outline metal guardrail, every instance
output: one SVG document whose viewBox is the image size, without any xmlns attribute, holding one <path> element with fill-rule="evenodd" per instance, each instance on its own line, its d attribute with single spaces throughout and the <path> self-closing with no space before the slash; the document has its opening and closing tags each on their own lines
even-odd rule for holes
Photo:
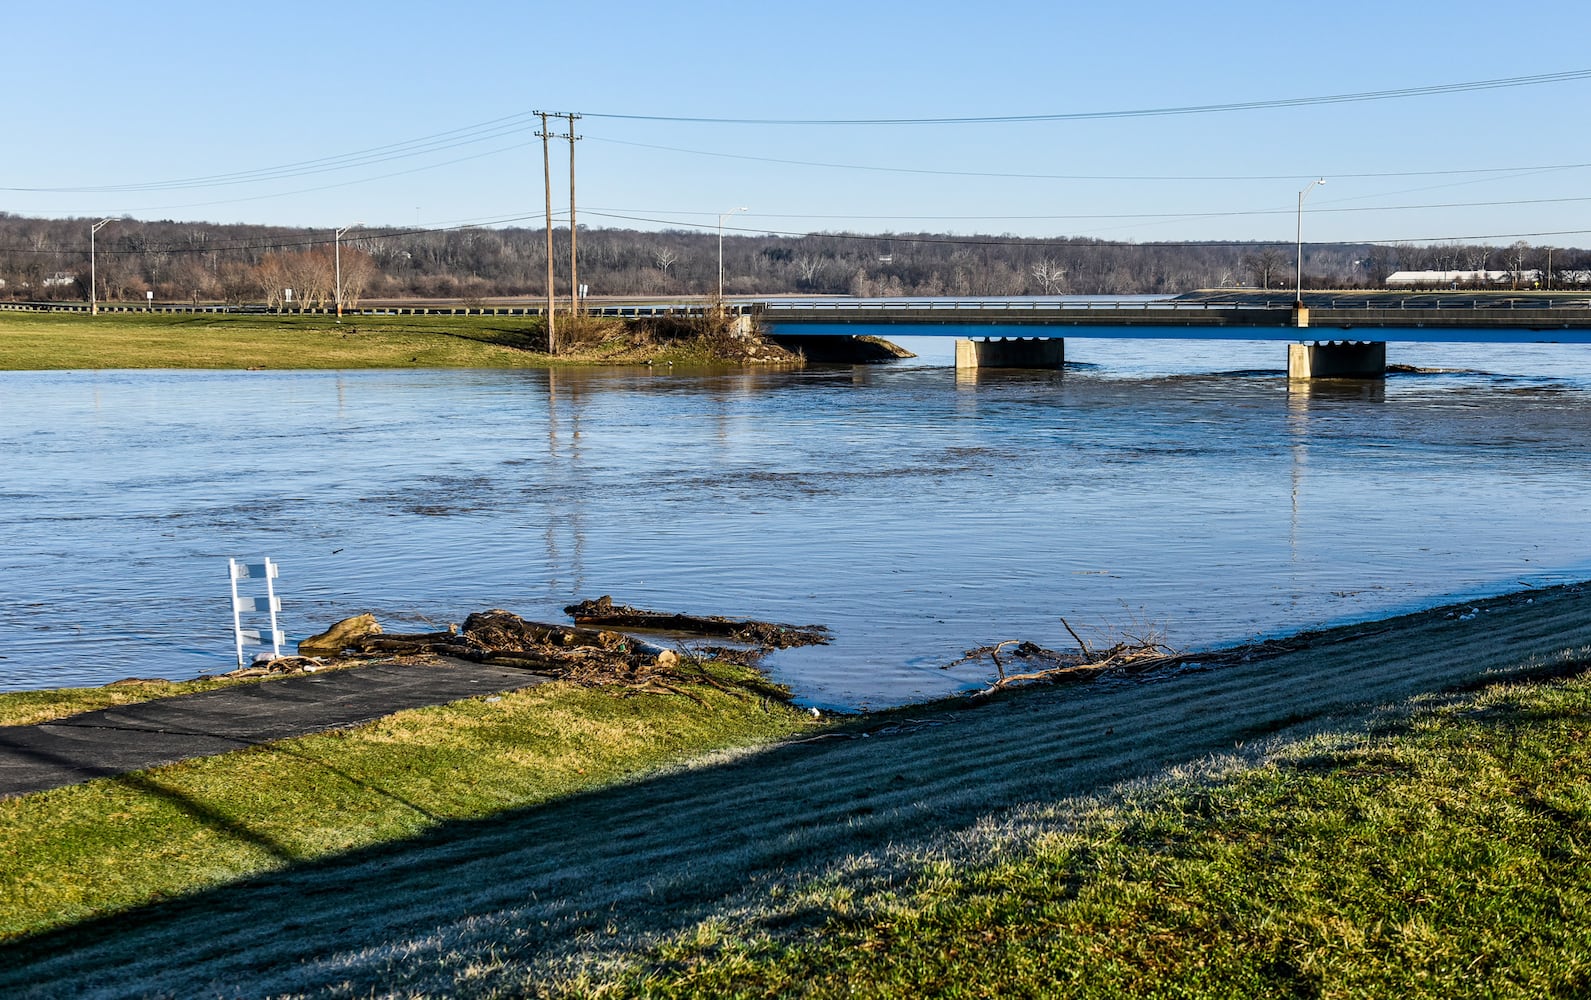
<svg viewBox="0 0 1591 1000">
<path fill-rule="evenodd" d="M 1197 301 L 1155 300 L 1138 302 L 1096 301 L 1066 302 L 1018 300 L 994 300 L 893 299 L 889 300 L 801 300 L 786 302 L 764 299 L 753 304 L 757 311 L 765 314 L 816 311 L 853 312 L 875 311 L 904 312 L 916 311 L 1043 312 L 1096 309 L 1121 311 L 1178 310 L 1207 311 L 1213 309 L 1291 308 L 1291 300 L 1270 305 Z"/>
<path fill-rule="evenodd" d="M 1051 301 L 983 299 L 795 300 L 762 300 L 753 304 L 759 313 L 770 314 L 808 312 L 913 312 L 920 311 L 1028 313 L 1082 311 L 1147 312 L 1156 311 L 1191 312 L 1292 309 L 1294 302 L 1292 296 L 1277 300 L 1259 299 L 1236 301 L 1159 299 L 1127 302 L 1110 300 Z M 1358 297 L 1347 299 L 1309 297 L 1305 304 L 1312 310 L 1359 309 L 1591 309 L 1591 299 L 1544 305 L 1529 298 L 1423 297 L 1381 301 Z"/>
<path fill-rule="evenodd" d="M 259 305 L 163 305 L 99 304 L 99 313 L 127 314 L 158 313 L 198 313 L 260 315 L 335 315 L 335 308 L 297 309 L 273 309 Z M 545 307 L 514 307 L 418 306 L 414 307 L 364 307 L 343 309 L 343 316 L 383 316 L 406 315 L 447 316 L 543 316 Z M 690 317 L 702 315 L 711 308 L 703 305 L 621 305 L 588 307 L 583 310 L 585 315 L 624 318 Z M 88 313 L 91 307 L 84 303 L 25 302 L 0 302 L 0 311 L 59 312 Z M 734 316 L 752 311 L 750 305 L 730 304 L 724 310 Z"/>
</svg>

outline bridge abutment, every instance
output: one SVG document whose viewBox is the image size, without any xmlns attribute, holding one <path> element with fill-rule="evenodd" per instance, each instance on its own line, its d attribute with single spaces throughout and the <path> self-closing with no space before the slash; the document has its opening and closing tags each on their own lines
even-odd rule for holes
<svg viewBox="0 0 1591 1000">
<path fill-rule="evenodd" d="M 1033 368 L 1058 369 L 1064 366 L 1064 338 L 1001 338 L 997 339 L 957 339 L 955 346 L 955 368 L 960 369 L 999 368 Z"/>
<path fill-rule="evenodd" d="M 1342 342 L 1295 343 L 1288 345 L 1288 379 L 1344 378 L 1379 379 L 1386 377 L 1386 342 Z"/>
</svg>

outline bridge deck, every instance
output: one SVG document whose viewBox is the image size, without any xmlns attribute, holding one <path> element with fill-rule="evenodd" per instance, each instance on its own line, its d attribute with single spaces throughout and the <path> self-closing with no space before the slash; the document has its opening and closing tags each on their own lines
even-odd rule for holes
<svg viewBox="0 0 1591 1000">
<path fill-rule="evenodd" d="M 1022 337 L 1268 340 L 1285 342 L 1331 340 L 1459 342 L 1552 342 L 1591 343 L 1591 309 L 1583 299 L 1572 305 L 1520 306 L 1517 300 L 1470 299 L 1455 307 L 1427 297 L 1414 306 L 1387 307 L 1348 301 L 1339 306 L 1311 303 L 1306 329 L 1295 326 L 1292 305 L 1209 301 L 1171 301 L 1080 303 L 1009 301 L 920 302 L 908 301 L 758 302 L 752 307 L 760 322 L 775 334 L 853 336 L 863 327 L 893 327 L 896 335 L 963 337 Z"/>
</svg>

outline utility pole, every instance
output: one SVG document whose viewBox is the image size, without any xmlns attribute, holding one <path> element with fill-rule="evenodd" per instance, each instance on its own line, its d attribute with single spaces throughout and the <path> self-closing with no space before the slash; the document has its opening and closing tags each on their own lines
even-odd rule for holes
<svg viewBox="0 0 1591 1000">
<path fill-rule="evenodd" d="M 1296 245 L 1295 311 L 1302 308 L 1302 214 L 1303 204 L 1309 193 L 1316 187 L 1326 183 L 1324 177 L 1314 181 L 1300 192 L 1298 197 Z"/>
<path fill-rule="evenodd" d="M 550 177 L 550 156 L 549 145 L 551 134 L 548 125 L 550 113 L 542 111 L 535 112 L 541 119 L 541 128 L 537 135 L 543 140 L 545 200 L 546 208 L 546 258 L 547 262 L 546 287 L 547 304 L 546 309 L 546 320 L 548 347 L 549 354 L 556 354 L 555 327 L 554 273 L 553 250 L 551 186 Z"/>
<path fill-rule="evenodd" d="M 569 120 L 569 130 L 566 137 L 570 145 L 569 159 L 570 177 L 570 260 L 571 282 L 571 320 L 580 313 L 580 295 L 576 251 L 577 238 L 575 184 L 575 142 L 582 137 L 575 135 L 575 121 L 583 116 L 575 113 L 568 113 L 564 116 Z"/>
<path fill-rule="evenodd" d="M 91 225 L 90 235 L 91 239 L 90 249 L 91 265 L 90 296 L 91 315 L 97 316 L 97 264 L 95 250 L 95 236 L 99 230 L 114 220 L 107 218 Z"/>
</svg>

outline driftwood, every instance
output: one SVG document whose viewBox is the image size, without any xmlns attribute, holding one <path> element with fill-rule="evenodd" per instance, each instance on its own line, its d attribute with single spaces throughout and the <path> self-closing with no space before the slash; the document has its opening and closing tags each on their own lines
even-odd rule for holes
<svg viewBox="0 0 1591 1000">
<path fill-rule="evenodd" d="M 569 674 L 572 668 L 600 664 L 608 670 L 631 674 L 645 667 L 676 664 L 680 656 L 673 650 L 616 632 L 528 621 L 500 608 L 470 615 L 461 628 L 441 632 L 372 634 L 359 641 L 354 649 L 361 653 L 434 654 L 472 661 L 525 668 L 561 675 Z"/>
<path fill-rule="evenodd" d="M 612 603 L 611 597 L 603 596 L 593 600 L 587 600 L 564 609 L 579 625 L 645 629 L 725 638 L 769 649 L 779 649 L 829 643 L 829 630 L 823 625 L 796 626 L 778 623 L 716 616 L 700 616 L 655 612 Z"/>
<path fill-rule="evenodd" d="M 1078 652 L 1060 652 L 1023 640 L 1009 640 L 969 650 L 960 658 L 941 668 L 946 669 L 988 657 L 996 669 L 998 677 L 976 695 L 987 695 L 1014 685 L 1029 683 L 1071 684 L 1088 682 L 1108 673 L 1143 674 L 1190 662 L 1196 658 L 1167 647 L 1155 636 L 1128 636 L 1107 649 L 1096 651 L 1062 618 L 1062 625 L 1078 645 Z M 1016 672 L 1007 672 L 1007 663 L 1023 668 Z"/>
</svg>

